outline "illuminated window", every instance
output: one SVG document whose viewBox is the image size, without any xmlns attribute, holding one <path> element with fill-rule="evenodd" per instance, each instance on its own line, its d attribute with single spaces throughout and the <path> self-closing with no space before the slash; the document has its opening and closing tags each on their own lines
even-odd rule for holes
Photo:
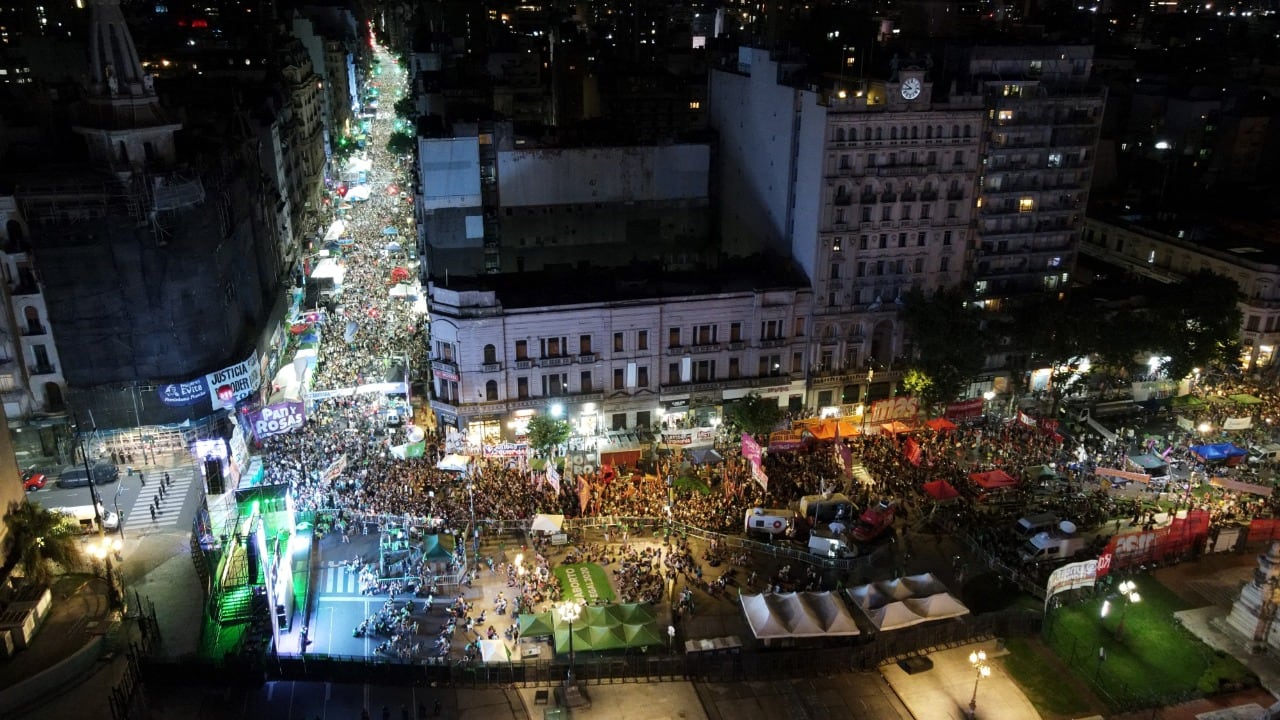
<svg viewBox="0 0 1280 720">
<path fill-rule="evenodd" d="M 1007 122 L 1012 121 L 1014 114 L 1012 110 L 1000 110 L 998 114 L 998 120 L 1002 122 Z"/>
<path fill-rule="evenodd" d="M 689 101 L 689 109 L 696 110 L 700 109 L 700 101 Z"/>
<path fill-rule="evenodd" d="M 1019 198 L 1019 212 L 1031 212 L 1034 208 L 1034 202 L 1032 198 L 1028 197 Z"/>
</svg>

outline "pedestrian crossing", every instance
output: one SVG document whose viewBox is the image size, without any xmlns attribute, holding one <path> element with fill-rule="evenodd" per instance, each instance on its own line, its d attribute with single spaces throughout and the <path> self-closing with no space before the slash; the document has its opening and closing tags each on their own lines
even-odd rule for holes
<svg viewBox="0 0 1280 720">
<path fill-rule="evenodd" d="M 204 482 L 191 464 L 167 469 L 155 468 L 143 470 L 144 476 L 140 479 L 137 474 L 121 479 L 127 482 L 127 492 L 133 495 L 131 507 L 127 510 L 122 509 L 126 526 L 142 530 L 190 529 L 190 516 L 184 516 L 184 506 L 191 485 Z M 168 472 L 171 482 L 166 485 L 163 478 Z M 165 486 L 164 495 L 160 497 L 161 484 Z"/>
<path fill-rule="evenodd" d="M 348 570 L 343 567 L 321 567 L 315 582 L 315 586 L 320 594 L 331 595 L 360 595 L 360 590 L 358 572 Z"/>
</svg>

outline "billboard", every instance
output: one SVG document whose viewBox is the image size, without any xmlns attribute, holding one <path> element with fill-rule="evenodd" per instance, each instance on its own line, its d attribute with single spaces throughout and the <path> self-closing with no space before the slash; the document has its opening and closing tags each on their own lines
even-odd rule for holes
<svg viewBox="0 0 1280 720">
<path fill-rule="evenodd" d="M 234 408 L 237 403 L 253 394 L 261 386 L 261 368 L 256 349 L 247 359 L 206 376 L 206 381 L 212 404 L 214 410 Z"/>
</svg>

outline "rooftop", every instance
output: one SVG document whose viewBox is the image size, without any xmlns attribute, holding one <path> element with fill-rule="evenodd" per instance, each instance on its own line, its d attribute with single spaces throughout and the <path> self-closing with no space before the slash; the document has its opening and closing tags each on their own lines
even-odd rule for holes
<svg viewBox="0 0 1280 720">
<path fill-rule="evenodd" d="M 1280 228 L 1274 224 L 1241 220 L 1222 220 L 1173 216 L 1161 217 L 1138 214 L 1124 214 L 1103 220 L 1128 229 L 1162 236 L 1175 244 L 1249 265 L 1263 265 L 1280 266 L 1280 244 L 1271 238 L 1280 237 Z"/>
<path fill-rule="evenodd" d="M 636 264 L 620 268 L 563 269 L 534 272 L 441 278 L 434 280 L 437 287 L 457 292 L 478 291 L 494 291 L 502 308 L 509 309 L 696 296 L 770 289 L 808 289 L 808 283 L 802 271 L 789 260 L 775 257 L 754 257 L 730 262 L 719 268 L 690 271 L 665 271 L 654 264 Z"/>
</svg>

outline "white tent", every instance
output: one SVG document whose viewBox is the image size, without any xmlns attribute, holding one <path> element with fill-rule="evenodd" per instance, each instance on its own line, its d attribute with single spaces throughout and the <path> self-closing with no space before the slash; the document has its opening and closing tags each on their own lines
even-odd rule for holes
<svg viewBox="0 0 1280 720">
<path fill-rule="evenodd" d="M 512 659 L 512 654 L 510 650 L 503 641 L 495 640 L 482 639 L 478 641 L 481 653 L 481 661 L 487 663 L 508 662 Z"/>
<path fill-rule="evenodd" d="M 930 572 L 901 578 L 900 582 L 909 588 L 913 597 L 919 597 L 947 592 L 947 588 Z"/>
<path fill-rule="evenodd" d="M 324 242 L 335 242 L 343 236 L 346 230 L 346 226 L 344 220 L 335 220 L 329 227 L 324 238 Z"/>
<path fill-rule="evenodd" d="M 865 611 L 873 610 L 889 603 L 893 599 L 886 596 L 877 589 L 874 584 L 868 584 L 848 589 L 846 592 L 855 605 Z"/>
<path fill-rule="evenodd" d="M 470 456 L 458 454 L 448 454 L 438 462 L 437 469 L 461 472 L 467 470 L 471 460 Z"/>
<path fill-rule="evenodd" d="M 537 514 L 533 519 L 531 526 L 531 530 L 549 533 L 557 533 L 561 531 L 564 520 L 564 515 L 544 514 Z"/>
<path fill-rule="evenodd" d="M 803 593 L 787 593 L 741 594 L 740 599 L 749 624 L 757 639 L 769 639 L 791 637 L 819 637 L 856 635 L 860 632 L 852 617 L 842 603 L 829 592 L 807 592 Z"/>
<path fill-rule="evenodd" d="M 948 593 L 942 592 L 922 598 L 913 598 L 903 601 L 913 612 L 930 620 L 944 619 L 969 614 L 969 609 Z"/>
<path fill-rule="evenodd" d="M 320 261 L 313 270 L 311 274 L 311 278 L 316 280 L 323 279 L 332 279 L 336 284 L 342 285 L 345 275 L 345 269 L 333 258 L 325 258 Z"/>
<path fill-rule="evenodd" d="M 389 292 L 389 297 L 398 297 L 407 298 L 414 297 L 418 294 L 412 285 L 402 283 L 393 286 Z"/>
<path fill-rule="evenodd" d="M 892 600 L 902 600 L 913 596 L 914 592 L 910 586 L 903 582 L 902 577 L 897 579 L 880 581 L 873 583 L 878 591 L 884 596 Z"/>
<path fill-rule="evenodd" d="M 363 157 L 353 157 L 347 162 L 346 171 L 351 172 L 369 172 L 372 168 L 372 163 L 370 159 Z"/>
<path fill-rule="evenodd" d="M 344 199 L 351 201 L 366 201 L 370 198 L 372 189 L 369 184 L 365 184 L 355 186 L 348 191 Z"/>
<path fill-rule="evenodd" d="M 869 617 L 878 630 L 885 631 L 911 626 L 928 621 L 928 619 L 917 614 L 902 601 L 897 601 L 888 604 L 870 613 Z"/>
</svg>

